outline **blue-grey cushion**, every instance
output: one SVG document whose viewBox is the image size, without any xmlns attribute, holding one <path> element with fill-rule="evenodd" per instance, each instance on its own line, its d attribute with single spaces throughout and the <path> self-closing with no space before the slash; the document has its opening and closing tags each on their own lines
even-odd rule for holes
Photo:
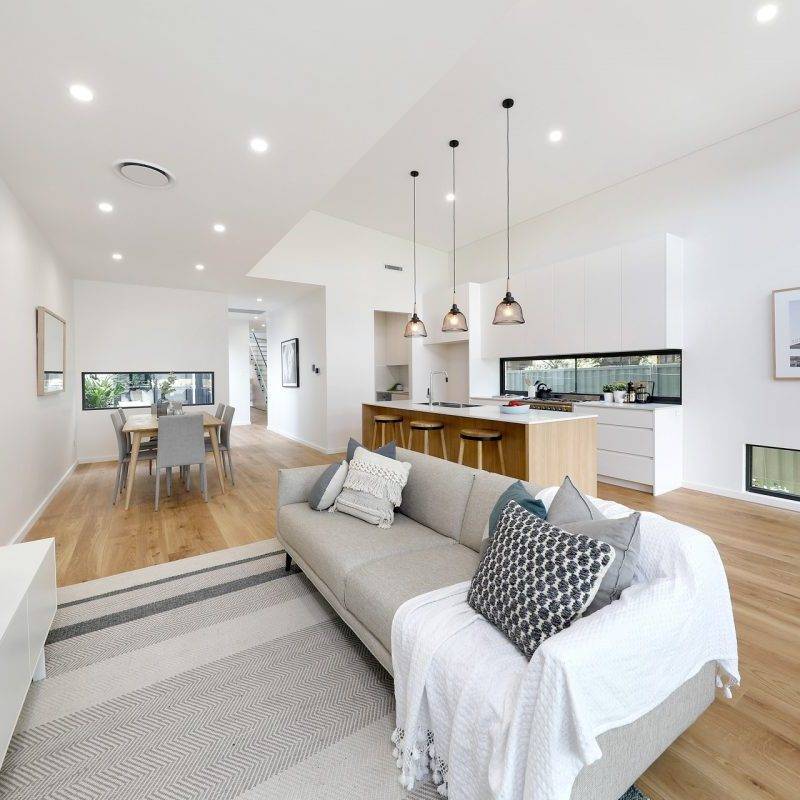
<svg viewBox="0 0 800 800">
<path fill-rule="evenodd" d="M 554 525 L 561 526 L 565 523 L 603 519 L 605 518 L 598 508 L 582 493 L 575 486 L 570 477 L 566 476 L 561 486 L 556 493 L 547 511 L 547 521 Z"/>
<path fill-rule="evenodd" d="M 396 443 L 392 441 L 373 451 L 376 453 L 396 460 Z M 349 463 L 352 459 L 358 447 L 365 447 L 363 445 L 351 437 L 348 442 L 346 454 L 346 461 Z"/>
<path fill-rule="evenodd" d="M 486 551 L 494 534 L 501 515 L 507 504 L 513 500 L 526 510 L 542 519 L 547 519 L 547 512 L 543 502 L 532 497 L 523 485 L 521 481 L 517 480 L 508 487 L 499 497 L 490 513 L 486 534 L 481 543 L 480 557 L 482 558 Z"/>
<path fill-rule="evenodd" d="M 309 505 L 313 510 L 324 511 L 332 506 L 337 496 L 341 493 L 348 471 L 348 465 L 346 461 L 329 465 L 315 483 L 309 493 Z"/>
<path fill-rule="evenodd" d="M 600 586 L 591 603 L 585 611 L 584 616 L 591 614 L 619 598 L 623 590 L 631 585 L 640 551 L 640 512 L 634 512 L 630 516 L 623 518 L 582 521 L 560 524 L 561 528 L 571 533 L 586 536 L 613 546 L 615 555 L 614 560 L 603 578 Z"/>
</svg>

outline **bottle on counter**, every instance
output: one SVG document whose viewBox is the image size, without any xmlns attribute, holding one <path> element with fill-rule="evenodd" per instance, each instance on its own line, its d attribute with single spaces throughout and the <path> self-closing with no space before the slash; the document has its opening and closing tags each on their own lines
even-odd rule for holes
<svg viewBox="0 0 800 800">
<path fill-rule="evenodd" d="M 624 400 L 624 402 L 629 403 L 636 403 L 636 393 L 633 382 L 629 381 L 627 385 L 627 388 Z"/>
</svg>

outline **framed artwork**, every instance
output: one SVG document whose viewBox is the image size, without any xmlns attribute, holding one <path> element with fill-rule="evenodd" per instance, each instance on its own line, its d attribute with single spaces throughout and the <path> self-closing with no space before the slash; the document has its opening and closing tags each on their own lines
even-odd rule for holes
<svg viewBox="0 0 800 800">
<path fill-rule="evenodd" d="M 299 342 L 298 338 L 281 341 L 281 356 L 282 386 L 288 388 L 299 388 Z"/>
<path fill-rule="evenodd" d="M 37 394 L 41 396 L 64 391 L 65 387 L 66 333 L 66 321 L 61 317 L 45 307 L 38 306 L 36 310 L 37 370 Z"/>
<path fill-rule="evenodd" d="M 800 379 L 800 286 L 791 289 L 777 290 L 773 292 L 773 328 L 774 350 L 774 378 L 779 379 Z"/>
</svg>

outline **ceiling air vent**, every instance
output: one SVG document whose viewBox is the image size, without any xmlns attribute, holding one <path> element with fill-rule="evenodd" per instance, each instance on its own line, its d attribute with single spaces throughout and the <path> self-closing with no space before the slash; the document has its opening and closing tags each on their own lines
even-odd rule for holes
<svg viewBox="0 0 800 800">
<path fill-rule="evenodd" d="M 384 264 L 384 268 L 388 270 L 397 271 L 403 271 L 404 268 L 401 266 L 389 264 Z"/>
<path fill-rule="evenodd" d="M 151 188 L 165 188 L 174 183 L 174 178 L 167 170 L 155 164 L 137 160 L 123 160 L 116 163 L 114 167 L 116 172 L 123 178 L 140 186 Z"/>
</svg>

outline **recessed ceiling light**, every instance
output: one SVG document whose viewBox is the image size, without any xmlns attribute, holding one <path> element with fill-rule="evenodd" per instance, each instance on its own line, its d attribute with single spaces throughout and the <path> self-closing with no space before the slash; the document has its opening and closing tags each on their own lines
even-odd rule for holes
<svg viewBox="0 0 800 800">
<path fill-rule="evenodd" d="M 112 254 L 112 259 L 116 261 L 119 261 L 123 259 L 123 257 L 121 253 L 116 252 Z"/>
<path fill-rule="evenodd" d="M 262 299 L 263 298 L 260 297 L 256 298 L 256 301 L 260 303 L 261 301 L 262 303 Z"/>
<path fill-rule="evenodd" d="M 755 15 L 756 21 L 760 24 L 766 24 L 773 21 L 776 17 L 778 15 L 779 9 L 778 5 L 774 3 L 768 3 L 758 8 Z"/>
<path fill-rule="evenodd" d="M 558 129 L 554 129 L 549 132 L 548 138 L 551 143 L 558 143 L 562 141 L 563 137 L 563 132 Z"/>
<path fill-rule="evenodd" d="M 445 197 L 446 202 L 450 202 L 451 203 L 455 201 L 455 197 L 454 193 L 447 193 Z"/>
<path fill-rule="evenodd" d="M 195 269 L 198 271 L 203 271 L 205 268 L 203 264 L 199 263 L 195 265 Z"/>
<path fill-rule="evenodd" d="M 74 84 L 69 87 L 69 92 L 73 99 L 79 102 L 88 103 L 94 99 L 94 92 L 88 87 L 81 84 Z"/>
<path fill-rule="evenodd" d="M 213 226 L 213 230 L 218 233 L 223 233 L 226 231 L 226 227 L 224 224 L 220 223 L 215 223 Z"/>
<path fill-rule="evenodd" d="M 250 140 L 250 148 L 255 152 L 260 154 L 267 151 L 269 146 L 266 140 L 262 138 L 256 137 Z"/>
<path fill-rule="evenodd" d="M 113 210 L 113 205 L 107 201 L 103 201 L 98 203 L 98 208 L 101 212 L 106 213 L 111 213 Z"/>
</svg>

